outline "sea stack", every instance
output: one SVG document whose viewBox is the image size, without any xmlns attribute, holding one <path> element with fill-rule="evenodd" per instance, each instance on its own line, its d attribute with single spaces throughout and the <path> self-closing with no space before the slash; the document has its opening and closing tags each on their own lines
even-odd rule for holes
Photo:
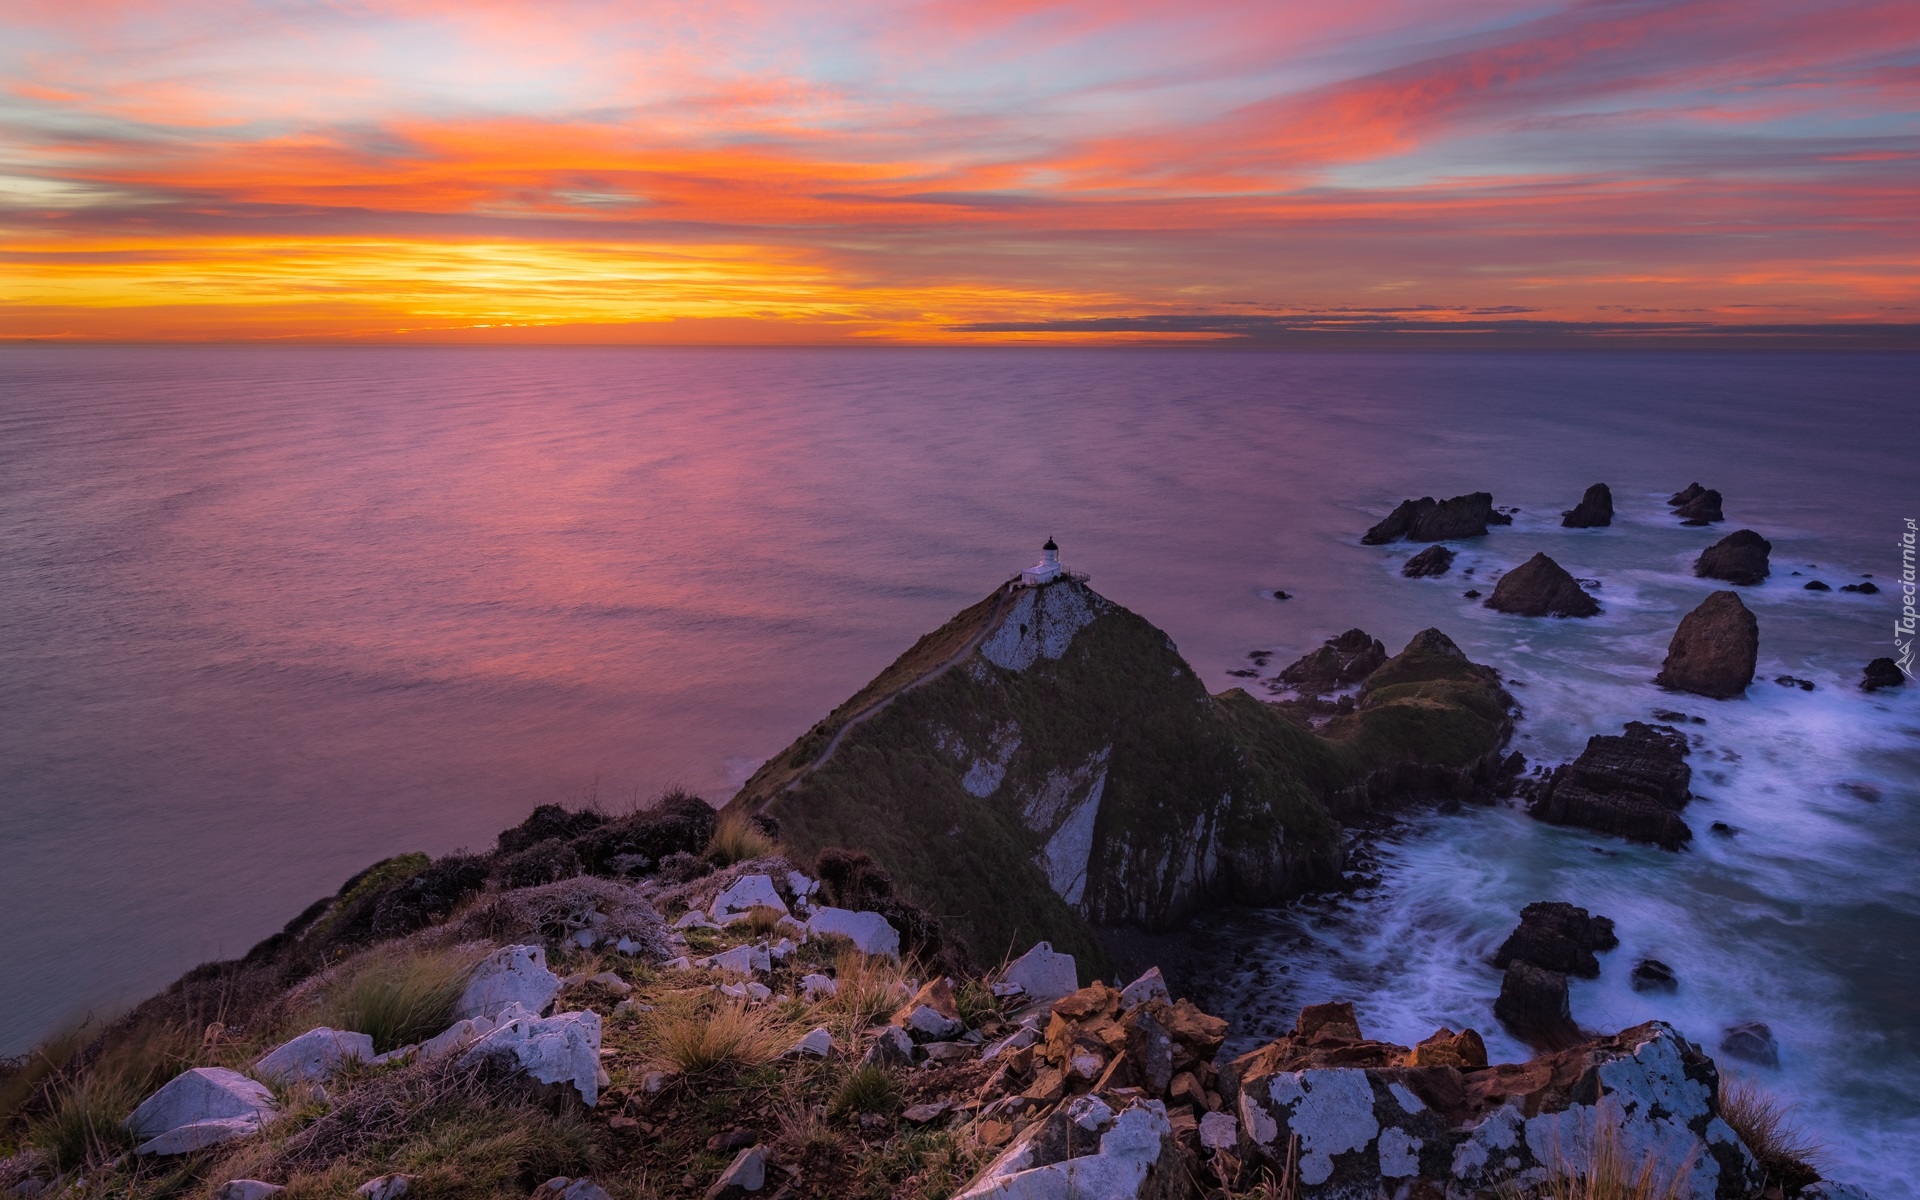
<svg viewBox="0 0 1920 1200">
<path fill-rule="evenodd" d="M 1455 552 L 1443 545 L 1433 545 L 1413 556 L 1402 568 L 1403 576 L 1411 578 L 1443 576 L 1450 569 L 1455 557 Z"/>
<path fill-rule="evenodd" d="M 1734 591 L 1724 590 L 1711 593 L 1704 602 L 1682 619 L 1672 640 L 1662 670 L 1654 681 L 1662 686 L 1722 700 L 1743 695 L 1754 676 L 1759 638 L 1757 620 Z"/>
<path fill-rule="evenodd" d="M 1485 606 L 1499 611 L 1527 616 L 1590 617 L 1600 613 L 1600 606 L 1565 569 L 1544 553 L 1536 553 L 1530 560 L 1501 577 Z"/>
<path fill-rule="evenodd" d="M 1730 534 L 1701 553 L 1694 566 L 1694 574 L 1699 577 L 1716 579 L 1744 586 L 1759 585 L 1770 575 L 1769 557 L 1772 543 L 1754 531 L 1742 529 Z"/>
<path fill-rule="evenodd" d="M 1490 492 L 1478 492 L 1439 501 L 1431 497 L 1404 501 L 1362 537 L 1362 544 L 1373 545 L 1385 544 L 1402 539 L 1418 542 L 1438 542 L 1486 535 L 1489 525 L 1510 525 L 1513 518 L 1494 509 Z"/>
<path fill-rule="evenodd" d="M 1575 508 L 1563 512 L 1562 526 L 1568 528 L 1609 527 L 1613 514 L 1613 504 L 1609 487 L 1603 483 L 1597 483 L 1588 488 Z"/>
<path fill-rule="evenodd" d="M 1721 494 L 1715 489 L 1703 489 L 1691 499 L 1675 508 L 1674 515 L 1681 518 L 1683 524 L 1694 525 L 1703 525 L 1724 520 Z"/>
</svg>

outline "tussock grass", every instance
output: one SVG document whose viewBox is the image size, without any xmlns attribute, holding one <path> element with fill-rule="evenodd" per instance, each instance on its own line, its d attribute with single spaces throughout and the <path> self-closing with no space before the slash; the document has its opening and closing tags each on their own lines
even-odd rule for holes
<svg viewBox="0 0 1920 1200">
<path fill-rule="evenodd" d="M 746 860 L 773 855 L 778 850 L 775 841 L 740 810 L 728 810 L 720 814 L 705 854 L 706 859 L 723 867 Z"/>
<path fill-rule="evenodd" d="M 1557 1147 L 1548 1165 L 1549 1179 L 1524 1193 L 1533 1200 L 1685 1200 L 1692 1195 L 1688 1182 L 1694 1165 L 1691 1158 L 1675 1166 L 1651 1157 L 1636 1160 L 1623 1144 L 1618 1115 L 1601 1108 L 1590 1150 L 1584 1154 L 1567 1154 Z"/>
<path fill-rule="evenodd" d="M 899 1108 L 900 1102 L 899 1091 L 891 1075 L 884 1068 L 869 1065 L 852 1071 L 836 1089 L 829 1110 L 836 1115 L 871 1113 L 890 1114 Z"/>
<path fill-rule="evenodd" d="M 351 975 L 326 990 L 317 1002 L 313 1019 L 334 1028 L 366 1033 L 372 1037 L 377 1051 L 382 1053 L 438 1034 L 452 1023 L 454 1010 L 474 963 L 474 953 L 454 950 L 421 953 L 398 949 L 371 954 Z"/>
<path fill-rule="evenodd" d="M 742 922 L 752 937 L 758 938 L 770 936 L 776 929 L 781 919 L 787 915 L 772 906 L 756 905 L 748 909 Z"/>
<path fill-rule="evenodd" d="M 868 956 L 850 948 L 843 951 L 835 961 L 833 972 L 838 991 L 819 1006 L 839 1042 L 852 1046 L 861 1031 L 895 1011 L 903 1003 L 902 986 L 907 978 L 905 966 L 883 956 Z"/>
<path fill-rule="evenodd" d="M 658 1066 L 686 1075 L 699 1075 L 727 1068 L 750 1068 L 770 1062 L 788 1049 L 798 1037 L 794 1028 L 768 1007 L 751 1008 L 737 1003 L 702 1002 L 690 1005 L 684 1003 L 664 1005 L 645 1019 L 645 1039 Z"/>
<path fill-rule="evenodd" d="M 1722 1076 L 1719 1099 L 1721 1116 L 1753 1153 L 1768 1177 L 1768 1182 L 1792 1188 L 1816 1181 L 1826 1148 L 1821 1142 L 1804 1132 L 1793 1119 L 1794 1106 L 1785 1102 L 1748 1079 Z"/>
<path fill-rule="evenodd" d="M 139 1140 L 121 1123 L 146 1096 L 179 1071 L 195 1064 L 200 1041 L 184 1029 L 162 1025 L 134 1029 L 113 1041 L 93 1062 L 82 1065 L 74 1056 L 52 1070 L 46 1081 L 45 1108 L 28 1123 L 28 1141 L 48 1154 L 62 1171 L 110 1159 L 132 1148 Z"/>
</svg>

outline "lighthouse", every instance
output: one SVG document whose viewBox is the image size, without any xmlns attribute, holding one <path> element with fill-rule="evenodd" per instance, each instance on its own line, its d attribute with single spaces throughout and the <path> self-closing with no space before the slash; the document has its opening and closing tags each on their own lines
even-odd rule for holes
<svg viewBox="0 0 1920 1200">
<path fill-rule="evenodd" d="M 1041 561 L 1021 572 L 1020 583 L 1024 586 L 1038 586 L 1062 578 L 1066 573 L 1060 562 L 1058 546 L 1050 536 L 1043 546 Z"/>
</svg>

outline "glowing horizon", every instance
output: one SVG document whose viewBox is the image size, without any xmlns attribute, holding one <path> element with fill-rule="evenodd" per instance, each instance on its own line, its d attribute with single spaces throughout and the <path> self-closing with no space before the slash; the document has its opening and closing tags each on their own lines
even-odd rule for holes
<svg viewBox="0 0 1920 1200">
<path fill-rule="evenodd" d="M 1541 336 L 1589 339 L 1715 333 L 1773 339 L 1833 334 L 1920 345 L 1920 7 L 1880 1 L 1553 2 L 1360 0 L 1344 5 L 997 0 L 774 6 L 383 2 L 364 4 L 24 0 L 8 7 L 0 51 L 0 338 L 66 340 L 405 340 L 861 343 Z"/>
</svg>

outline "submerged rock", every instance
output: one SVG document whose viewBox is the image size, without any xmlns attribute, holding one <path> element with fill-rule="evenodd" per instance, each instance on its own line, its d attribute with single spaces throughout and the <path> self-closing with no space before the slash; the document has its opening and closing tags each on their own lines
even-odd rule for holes
<svg viewBox="0 0 1920 1200">
<path fill-rule="evenodd" d="M 1822 581 L 1816 579 L 1809 582 L 1802 586 L 1804 590 L 1819 592 L 1832 592 L 1831 586 Z"/>
<path fill-rule="evenodd" d="M 1500 578 L 1491 597 L 1484 602 L 1485 607 L 1518 615 L 1584 618 L 1599 614 L 1600 606 L 1563 567 L 1543 553 L 1537 554 Z"/>
<path fill-rule="evenodd" d="M 1671 641 L 1663 667 L 1655 682 L 1661 686 L 1725 700 L 1742 695 L 1754 677 L 1759 639 L 1757 620 L 1734 591 L 1715 591 L 1681 621 Z"/>
<path fill-rule="evenodd" d="M 1503 968 L 1518 959 L 1554 971 L 1589 979 L 1598 977 L 1600 969 L 1594 952 L 1616 948 L 1619 943 L 1611 918 L 1590 915 L 1587 910 L 1564 902 L 1535 902 L 1522 909 L 1520 924 L 1495 953 L 1494 965 Z"/>
<path fill-rule="evenodd" d="M 1759 1065 L 1770 1067 L 1779 1067 L 1779 1046 L 1770 1027 L 1763 1022 L 1749 1020 L 1736 1023 L 1723 1031 L 1720 1049 L 1730 1056 Z"/>
<path fill-rule="evenodd" d="M 1904 686 L 1908 680 L 1896 662 L 1891 657 L 1880 657 L 1869 662 L 1865 668 L 1861 688 L 1870 692 L 1886 688 Z"/>
<path fill-rule="evenodd" d="M 1873 582 L 1862 582 L 1853 584 L 1842 585 L 1839 591 L 1845 593 L 1863 594 L 1870 595 L 1878 594 L 1880 589 Z"/>
<path fill-rule="evenodd" d="M 1770 574 L 1769 557 L 1772 543 L 1753 530 L 1739 530 L 1730 534 L 1701 553 L 1694 567 L 1694 574 L 1699 577 L 1716 579 L 1744 586 L 1761 584 Z"/>
<path fill-rule="evenodd" d="M 1573 509 L 1563 512 L 1562 526 L 1568 528 L 1586 528 L 1610 526 L 1613 514 L 1613 504 L 1610 490 L 1605 483 L 1596 483 L 1587 489 L 1579 503 Z"/>
<path fill-rule="evenodd" d="M 1281 671 L 1278 679 L 1300 691 L 1321 693 L 1358 683 L 1387 661 L 1388 655 L 1383 643 L 1356 627 L 1329 639 L 1320 647 L 1303 656 Z"/>
<path fill-rule="evenodd" d="M 1443 576 L 1450 570 L 1455 558 L 1455 552 L 1443 545 L 1434 545 L 1417 553 L 1402 566 L 1402 575 L 1411 578 Z"/>
<path fill-rule="evenodd" d="M 1361 539 L 1363 544 L 1378 545 L 1403 539 L 1418 542 L 1438 542 L 1486 535 L 1489 525 L 1510 525 L 1513 518 L 1494 509 L 1490 492 L 1477 492 L 1440 501 L 1430 497 L 1404 501 L 1387 517 L 1370 529 Z"/>
<path fill-rule="evenodd" d="M 1673 993 L 1678 991 L 1678 981 L 1672 969 L 1666 964 L 1657 959 L 1645 958 L 1636 963 L 1630 975 L 1630 985 L 1635 992 L 1656 992 Z"/>
<path fill-rule="evenodd" d="M 1692 832 L 1679 814 L 1690 799 L 1691 770 L 1685 761 L 1689 752 L 1685 737 L 1669 726 L 1628 721 L 1621 735 L 1595 735 L 1575 762 L 1555 768 L 1527 808 L 1531 816 L 1551 824 L 1576 826 L 1676 850 L 1691 840 Z"/>
</svg>

